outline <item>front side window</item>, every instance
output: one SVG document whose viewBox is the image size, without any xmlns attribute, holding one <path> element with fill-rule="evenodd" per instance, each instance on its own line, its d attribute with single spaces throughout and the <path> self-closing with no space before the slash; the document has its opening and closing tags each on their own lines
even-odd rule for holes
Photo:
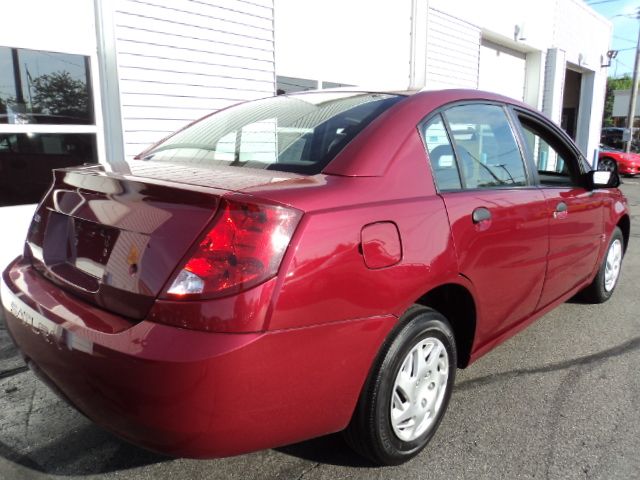
<svg viewBox="0 0 640 480">
<path fill-rule="evenodd" d="M 503 108 L 497 105 L 477 104 L 471 104 L 452 107 L 445 112 L 445 116 L 448 122 L 456 149 L 457 159 L 461 170 L 465 188 L 488 188 L 522 186 L 527 184 L 526 172 L 522 156 L 507 116 Z"/>
<path fill-rule="evenodd" d="M 320 93 L 280 96 L 242 104 L 216 113 L 175 134 L 144 155 L 143 160 L 163 161 L 205 167 L 225 165 L 312 174 L 319 173 L 346 145 L 374 119 L 390 107 L 405 97 L 398 95 L 363 93 Z"/>
<path fill-rule="evenodd" d="M 523 135 L 528 149 L 536 166 L 541 184 L 550 186 L 557 185 L 561 186 L 568 185 L 572 185 L 575 183 L 572 177 L 570 157 L 557 145 L 562 145 L 551 134 L 543 130 L 533 122 L 528 122 L 525 117 L 520 119 Z"/>
</svg>

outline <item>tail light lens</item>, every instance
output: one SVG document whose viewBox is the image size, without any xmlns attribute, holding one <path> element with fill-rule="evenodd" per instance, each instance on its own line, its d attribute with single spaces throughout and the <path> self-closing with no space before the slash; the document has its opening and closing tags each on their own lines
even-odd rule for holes
<svg viewBox="0 0 640 480">
<path fill-rule="evenodd" d="M 276 275 L 285 252 L 301 216 L 301 212 L 292 209 L 271 205 L 243 203 L 223 199 L 221 205 L 221 211 L 214 225 L 197 246 L 166 292 L 167 298 L 182 299 L 209 298 L 229 295 L 250 288 L 271 278 Z"/>
</svg>

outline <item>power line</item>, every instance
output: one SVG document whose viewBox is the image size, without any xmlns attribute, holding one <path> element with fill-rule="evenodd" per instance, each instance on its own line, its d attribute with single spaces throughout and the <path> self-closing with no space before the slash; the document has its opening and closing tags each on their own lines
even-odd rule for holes
<svg viewBox="0 0 640 480">
<path fill-rule="evenodd" d="M 625 41 L 631 42 L 635 44 L 636 42 L 636 40 L 629 39 L 624 37 L 621 37 L 617 35 L 612 35 L 614 38 Z"/>
<path fill-rule="evenodd" d="M 598 1 L 593 1 L 591 2 L 587 1 L 587 4 L 590 6 L 598 5 L 603 4 L 611 3 L 621 1 L 623 0 L 600 0 Z"/>
<path fill-rule="evenodd" d="M 616 59 L 613 60 L 615 61 L 617 65 L 620 65 L 631 70 L 633 70 L 633 67 L 630 66 L 621 61 L 616 58 Z"/>
<path fill-rule="evenodd" d="M 58 56 L 59 54 L 58 55 L 45 52 L 41 51 L 37 52 L 41 54 L 42 54 L 54 59 L 54 60 L 72 65 L 76 67 L 84 69 L 84 65 L 81 65 L 68 60 L 63 59 Z M 61 55 L 65 55 L 67 54 L 63 54 Z"/>
</svg>

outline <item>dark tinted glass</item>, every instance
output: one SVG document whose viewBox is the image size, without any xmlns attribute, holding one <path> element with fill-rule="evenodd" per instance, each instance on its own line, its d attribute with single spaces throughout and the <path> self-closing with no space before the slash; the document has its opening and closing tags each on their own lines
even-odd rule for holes
<svg viewBox="0 0 640 480">
<path fill-rule="evenodd" d="M 94 124 L 88 64 L 88 57 L 78 55 L 0 47 L 0 123 L 27 124 Z"/>
<path fill-rule="evenodd" d="M 445 115 L 449 123 L 455 144 L 458 163 L 461 169 L 466 188 L 486 188 L 512 186 L 521 186 L 526 184 L 526 177 L 523 159 L 506 114 L 502 107 L 496 105 L 472 104 L 453 107 L 446 111 Z"/>
<path fill-rule="evenodd" d="M 204 119 L 169 138 L 143 158 L 158 161 L 203 166 L 227 165 L 310 174 L 319 173 L 337 154 L 340 150 L 375 118 L 404 97 L 395 95 L 364 93 L 320 93 L 280 96 L 243 104 L 224 110 Z"/>
<path fill-rule="evenodd" d="M 0 206 L 38 203 L 52 182 L 52 169 L 81 165 L 85 163 L 97 163 L 96 143 L 94 134 L 0 134 Z"/>
</svg>

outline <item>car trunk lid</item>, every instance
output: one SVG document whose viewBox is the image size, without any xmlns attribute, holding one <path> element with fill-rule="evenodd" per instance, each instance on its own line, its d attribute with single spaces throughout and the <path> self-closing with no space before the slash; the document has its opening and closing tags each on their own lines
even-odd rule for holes
<svg viewBox="0 0 640 480">
<path fill-rule="evenodd" d="M 136 320 L 143 319 L 179 262 L 212 219 L 219 205 L 221 196 L 229 191 L 223 188 L 203 187 L 104 172 L 100 167 L 60 170 L 54 171 L 54 183 L 37 210 L 29 230 L 25 249 L 35 268 L 60 287 L 102 308 Z"/>
</svg>

